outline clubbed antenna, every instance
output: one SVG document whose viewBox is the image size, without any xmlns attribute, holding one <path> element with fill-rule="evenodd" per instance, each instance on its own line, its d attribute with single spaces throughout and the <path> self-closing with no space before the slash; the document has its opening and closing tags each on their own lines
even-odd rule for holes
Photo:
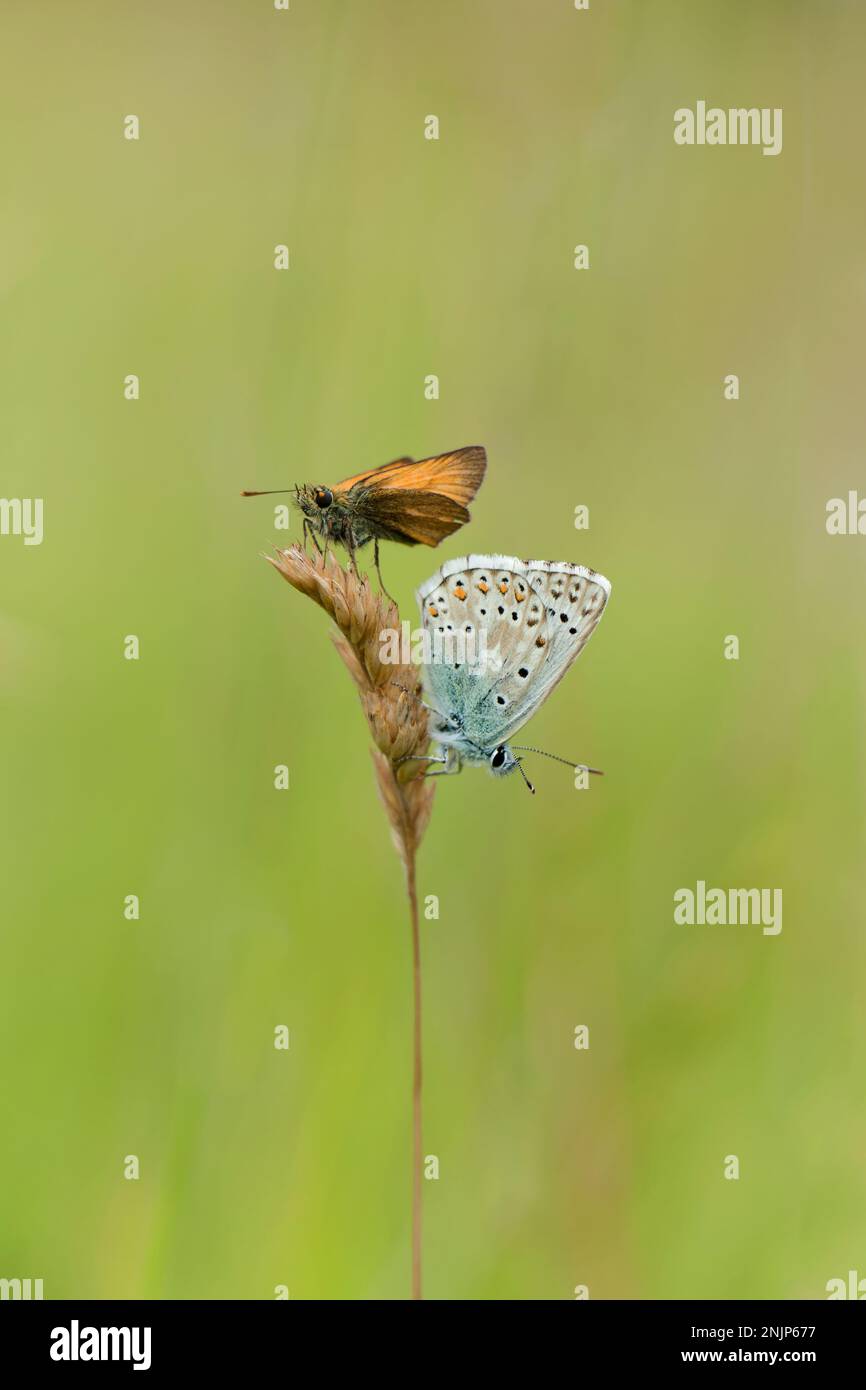
<svg viewBox="0 0 866 1390">
<path fill-rule="evenodd" d="M 585 771 L 594 775 L 604 775 L 602 770 L 593 768 L 585 764 L 574 762 L 570 760 L 534 747 L 510 745 L 516 751 L 535 753 L 560 762 L 570 767 L 574 770 L 578 770 Z"/>
</svg>

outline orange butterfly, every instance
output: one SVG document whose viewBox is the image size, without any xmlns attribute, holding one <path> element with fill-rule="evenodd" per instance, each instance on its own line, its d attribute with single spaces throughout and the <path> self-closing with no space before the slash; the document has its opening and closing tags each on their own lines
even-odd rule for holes
<svg viewBox="0 0 866 1390">
<path fill-rule="evenodd" d="M 486 471 L 486 450 L 480 446 L 472 446 L 418 461 L 405 457 L 345 479 L 331 487 L 320 485 L 302 485 L 294 487 L 295 502 L 303 514 L 304 540 L 308 531 L 319 549 L 317 535 L 324 538 L 326 551 L 331 540 L 343 544 L 357 573 L 355 552 L 372 540 L 374 544 L 374 563 L 383 589 L 379 560 L 379 540 L 389 540 L 408 545 L 423 544 L 433 548 L 471 519 L 467 506 L 475 496 Z M 273 495 L 269 493 L 245 491 L 244 496 Z"/>
</svg>

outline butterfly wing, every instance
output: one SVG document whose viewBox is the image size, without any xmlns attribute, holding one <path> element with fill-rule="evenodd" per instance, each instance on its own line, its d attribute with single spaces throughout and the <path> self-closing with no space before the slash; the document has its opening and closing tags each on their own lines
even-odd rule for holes
<svg viewBox="0 0 866 1390">
<path fill-rule="evenodd" d="M 469 737 L 486 750 L 508 739 L 531 717 L 573 663 L 600 619 L 611 589 L 607 579 L 586 568 L 564 562 L 522 561 L 514 557 L 470 555 L 446 563 L 417 593 L 423 624 L 429 632 L 485 635 L 486 654 L 483 672 L 472 671 L 466 663 L 430 664 L 427 668 L 427 683 L 438 709 L 444 714 L 459 712 Z"/>
<path fill-rule="evenodd" d="M 611 584 L 604 576 L 589 568 L 570 562 L 524 561 L 526 578 L 548 612 L 547 657 L 527 691 L 524 707 L 513 708 L 513 719 L 501 737 L 507 741 L 549 696 L 582 651 L 601 619 L 611 592 Z"/>
<path fill-rule="evenodd" d="M 469 446 L 452 452 L 417 461 L 410 458 L 402 458 L 343 480 L 334 487 L 335 492 L 345 493 L 355 490 L 383 489 L 412 492 L 431 492 L 447 498 L 465 508 L 476 495 L 486 472 L 486 450 L 480 446 Z"/>
<path fill-rule="evenodd" d="M 462 732 L 458 748 L 462 756 L 479 761 L 503 740 L 506 728 L 517 727 L 529 716 L 524 711 L 531 688 L 549 659 L 553 633 L 544 602 L 531 586 L 522 561 L 503 555 L 471 555 L 446 563 L 417 593 L 423 624 L 431 638 L 431 658 L 425 668 L 424 678 L 431 702 L 444 718 L 457 714 Z M 472 645 L 472 662 L 458 650 L 437 650 L 436 642 L 447 641 L 447 633 Z"/>
<path fill-rule="evenodd" d="M 371 534 L 383 539 L 395 541 L 405 544 L 423 544 L 433 547 L 457 530 L 471 518 L 467 508 L 447 496 L 419 490 L 398 490 L 388 487 L 360 488 L 356 499 L 353 493 L 353 511 L 359 522 L 365 522 Z"/>
<path fill-rule="evenodd" d="M 418 462 L 407 455 L 377 467 L 349 477 L 334 485 L 333 491 L 337 492 L 346 493 L 358 484 L 367 484 L 378 476 L 385 479 L 398 476 L 400 472 L 409 466 L 413 466 Z"/>
</svg>

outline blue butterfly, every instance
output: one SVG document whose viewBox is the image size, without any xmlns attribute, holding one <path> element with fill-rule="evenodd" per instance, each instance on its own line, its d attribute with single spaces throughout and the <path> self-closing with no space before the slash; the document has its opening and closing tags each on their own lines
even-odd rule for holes
<svg viewBox="0 0 866 1390">
<path fill-rule="evenodd" d="M 471 554 L 444 564 L 416 593 L 425 633 L 429 636 L 429 653 L 425 650 L 424 685 L 430 717 L 430 736 L 440 750 L 425 761 L 444 764 L 441 770 L 428 772 L 428 776 L 454 774 L 465 764 L 485 764 L 496 777 L 519 770 L 530 791 L 534 791 L 516 753 L 544 751 L 508 744 L 517 732 L 542 705 L 584 647 L 603 614 L 612 587 L 607 579 L 591 569 L 567 562 L 524 561 L 508 556 Z M 598 770 L 558 758 L 572 767 L 594 773 Z"/>
</svg>

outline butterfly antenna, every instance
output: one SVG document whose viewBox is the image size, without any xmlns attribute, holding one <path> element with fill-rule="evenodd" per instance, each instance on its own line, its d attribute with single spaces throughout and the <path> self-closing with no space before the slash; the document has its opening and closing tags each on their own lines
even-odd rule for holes
<svg viewBox="0 0 866 1390">
<path fill-rule="evenodd" d="M 536 794 L 536 787 L 530 782 L 522 768 L 522 760 L 517 759 L 517 767 L 525 783 L 529 790 L 533 795 Z"/>
<path fill-rule="evenodd" d="M 275 495 L 288 492 L 297 491 L 297 488 L 288 488 L 284 489 L 259 491 L 251 490 L 242 490 L 240 495 L 246 497 L 250 497 L 268 495 Z"/>
<path fill-rule="evenodd" d="M 545 751 L 538 748 L 514 745 L 510 745 L 515 751 L 519 751 L 535 753 L 560 762 L 570 767 L 574 770 L 583 770 L 595 775 L 604 775 L 602 770 L 593 768 L 581 763 L 576 763 Z"/>
</svg>

